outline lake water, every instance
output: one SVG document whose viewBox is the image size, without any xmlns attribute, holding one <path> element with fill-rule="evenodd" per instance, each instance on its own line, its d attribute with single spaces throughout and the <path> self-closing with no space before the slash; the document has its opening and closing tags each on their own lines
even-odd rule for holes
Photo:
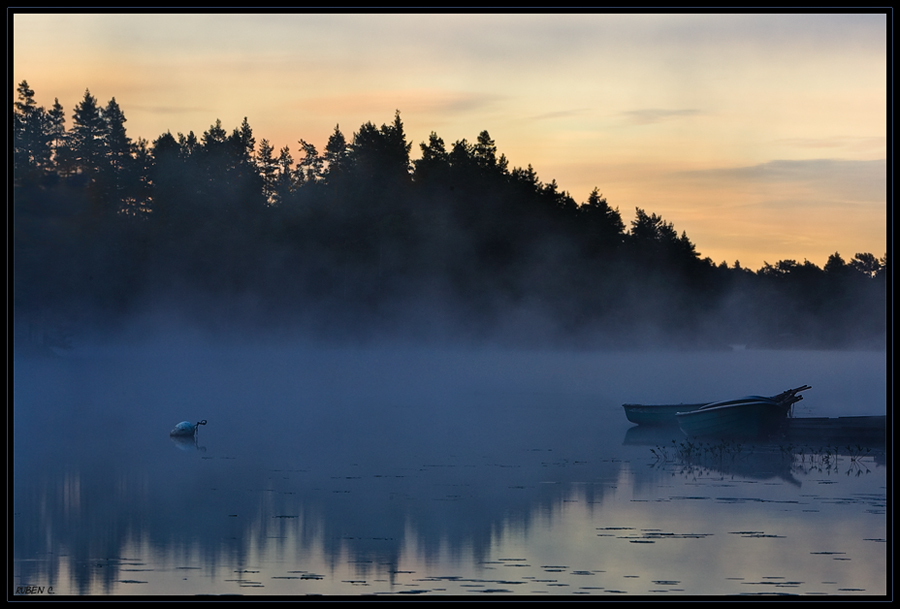
<svg viewBox="0 0 900 609">
<path fill-rule="evenodd" d="M 687 460 L 679 452 L 680 432 L 647 433 L 626 421 L 621 403 L 710 401 L 748 394 L 773 394 L 805 384 L 813 386 L 795 407 L 795 417 L 885 413 L 887 401 L 885 352 L 740 351 L 644 353 L 547 352 L 494 349 L 219 347 L 163 341 L 139 347 L 79 347 L 57 358 L 19 358 L 14 362 L 13 579 L 14 594 L 101 595 L 554 595 L 887 595 L 887 483 L 888 462 L 884 447 L 743 447 L 722 457 Z M 181 420 L 208 420 L 195 441 L 176 443 L 167 432 Z"/>
</svg>

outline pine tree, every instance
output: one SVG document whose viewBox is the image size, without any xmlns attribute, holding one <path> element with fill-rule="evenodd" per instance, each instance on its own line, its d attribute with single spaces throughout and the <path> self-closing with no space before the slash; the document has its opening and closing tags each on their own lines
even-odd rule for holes
<svg viewBox="0 0 900 609">
<path fill-rule="evenodd" d="M 18 100 L 14 105 L 14 175 L 17 182 L 29 181 L 37 179 L 49 168 L 51 156 L 50 139 L 48 132 L 48 117 L 43 107 L 37 106 L 34 96 L 34 91 L 29 86 L 27 82 L 23 80 L 17 88 Z"/>
<path fill-rule="evenodd" d="M 105 145 L 107 128 L 102 116 L 96 99 L 86 90 L 82 101 L 76 105 L 73 114 L 73 128 L 71 134 L 71 142 L 76 169 L 90 179 L 95 179 L 104 161 L 106 154 Z"/>
<path fill-rule="evenodd" d="M 267 139 L 262 139 L 260 145 L 256 160 L 257 167 L 262 180 L 264 198 L 270 204 L 275 203 L 276 179 L 278 172 L 278 161 L 274 156 L 274 149 Z"/>
<path fill-rule="evenodd" d="M 124 124 L 126 119 L 114 96 L 100 113 L 104 123 L 105 161 L 102 165 L 102 172 L 106 194 L 118 209 L 122 207 L 125 196 L 125 192 L 131 189 L 127 181 L 131 177 L 132 147 L 132 143 L 126 132 Z"/>
<path fill-rule="evenodd" d="M 323 167 L 325 162 L 324 158 L 319 156 L 315 146 L 302 139 L 298 141 L 304 156 L 300 161 L 294 171 L 295 179 L 298 185 L 314 183 L 320 180 L 323 176 Z"/>
<path fill-rule="evenodd" d="M 435 132 L 430 132 L 428 144 L 420 142 L 421 158 L 413 162 L 415 168 L 414 177 L 415 181 L 419 183 L 438 182 L 447 177 L 449 169 L 449 156 L 446 150 L 444 142 Z"/>
<path fill-rule="evenodd" d="M 105 137 L 107 154 L 111 165 L 117 168 L 124 166 L 132 151 L 132 140 L 127 136 L 124 124 L 127 119 L 113 96 L 101 113 L 106 129 Z"/>
<path fill-rule="evenodd" d="M 478 165 L 484 169 L 492 169 L 496 167 L 497 163 L 496 153 L 497 149 L 495 142 L 490 136 L 487 130 L 483 130 L 478 136 L 477 141 L 473 149 L 473 155 Z"/>
<path fill-rule="evenodd" d="M 344 169 L 347 156 L 349 151 L 349 147 L 345 138 L 338 125 L 336 125 L 335 130 L 329 138 L 325 148 L 324 158 L 325 166 L 325 175 L 329 177 L 334 177 L 340 174 Z"/>
<path fill-rule="evenodd" d="M 52 161 L 54 169 L 59 175 L 64 177 L 72 174 L 75 170 L 73 158 L 69 141 L 69 135 L 66 130 L 65 123 L 65 112 L 57 97 L 53 106 L 47 115 L 47 131 L 52 152 Z"/>
<path fill-rule="evenodd" d="M 200 139 L 204 149 L 208 153 L 219 153 L 226 142 L 227 134 L 223 127 L 220 119 L 216 119 L 215 124 L 211 125 L 209 129 L 203 133 Z"/>
<path fill-rule="evenodd" d="M 293 159 L 288 146 L 284 146 L 279 152 L 279 156 L 276 162 L 278 170 L 275 180 L 275 203 L 283 203 L 287 201 L 294 189 L 293 168 Z"/>
<path fill-rule="evenodd" d="M 589 196 L 587 202 L 579 208 L 580 221 L 584 224 L 589 233 L 588 239 L 590 243 L 589 251 L 593 253 L 610 252 L 616 249 L 623 242 L 625 225 L 618 210 L 611 208 L 596 186 Z"/>
</svg>

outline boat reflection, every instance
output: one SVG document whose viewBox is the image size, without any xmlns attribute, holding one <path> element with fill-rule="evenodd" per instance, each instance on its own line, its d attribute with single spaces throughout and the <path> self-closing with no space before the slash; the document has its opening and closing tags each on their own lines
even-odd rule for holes
<svg viewBox="0 0 900 609">
<path fill-rule="evenodd" d="M 828 418 L 824 417 L 800 417 L 787 419 L 779 433 L 785 441 L 796 443 L 822 443 L 840 445 L 853 445 L 877 447 L 885 447 L 887 435 L 886 424 L 886 416 L 852 416 Z"/>
<path fill-rule="evenodd" d="M 654 467 L 693 477 L 719 475 L 757 480 L 779 479 L 798 487 L 802 484 L 795 476 L 813 471 L 861 475 L 869 472 L 862 457 L 871 457 L 877 466 L 886 464 L 884 417 L 840 417 L 836 418 L 807 418 L 793 419 L 776 434 L 766 439 L 750 442 L 732 439 L 698 440 L 679 435 L 670 429 L 635 426 L 627 430 L 623 444 L 648 446 L 655 459 Z"/>
</svg>

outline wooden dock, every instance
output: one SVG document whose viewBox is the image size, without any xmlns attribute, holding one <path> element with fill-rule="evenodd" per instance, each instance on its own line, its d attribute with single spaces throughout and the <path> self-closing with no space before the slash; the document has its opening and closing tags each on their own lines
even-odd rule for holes
<svg viewBox="0 0 900 609">
<path fill-rule="evenodd" d="M 843 443 L 859 443 L 870 444 L 874 442 L 886 443 L 887 436 L 886 415 L 875 416 L 815 417 L 786 418 L 783 429 L 784 437 L 792 441 Z"/>
</svg>

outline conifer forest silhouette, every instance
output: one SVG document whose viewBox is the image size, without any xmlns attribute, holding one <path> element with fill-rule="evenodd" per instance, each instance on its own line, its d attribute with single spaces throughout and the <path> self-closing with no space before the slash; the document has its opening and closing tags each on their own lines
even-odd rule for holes
<svg viewBox="0 0 900 609">
<path fill-rule="evenodd" d="M 428 340 L 496 341 L 535 345 L 716 347 L 731 344 L 802 348 L 884 347 L 886 339 L 887 254 L 857 253 L 847 260 L 835 251 L 822 269 L 809 261 L 781 260 L 754 270 L 701 257 L 694 243 L 663 218 L 638 207 L 629 224 L 596 188 L 580 203 L 554 181 L 543 183 L 533 168 L 511 167 L 487 131 L 448 145 L 433 131 L 413 160 L 399 110 L 389 124 L 364 123 L 349 137 L 337 125 L 322 151 L 301 138 L 296 151 L 256 139 L 247 120 L 229 132 L 219 119 L 200 135 L 164 132 L 151 142 L 127 136 L 125 114 L 113 97 L 104 107 L 87 90 L 69 119 L 58 99 L 49 110 L 37 105 L 33 90 L 22 80 L 13 109 L 13 313 L 17 349 L 65 348 L 92 334 L 113 333 L 149 320 L 174 319 L 213 332 L 351 340 L 391 337 Z"/>
</svg>

